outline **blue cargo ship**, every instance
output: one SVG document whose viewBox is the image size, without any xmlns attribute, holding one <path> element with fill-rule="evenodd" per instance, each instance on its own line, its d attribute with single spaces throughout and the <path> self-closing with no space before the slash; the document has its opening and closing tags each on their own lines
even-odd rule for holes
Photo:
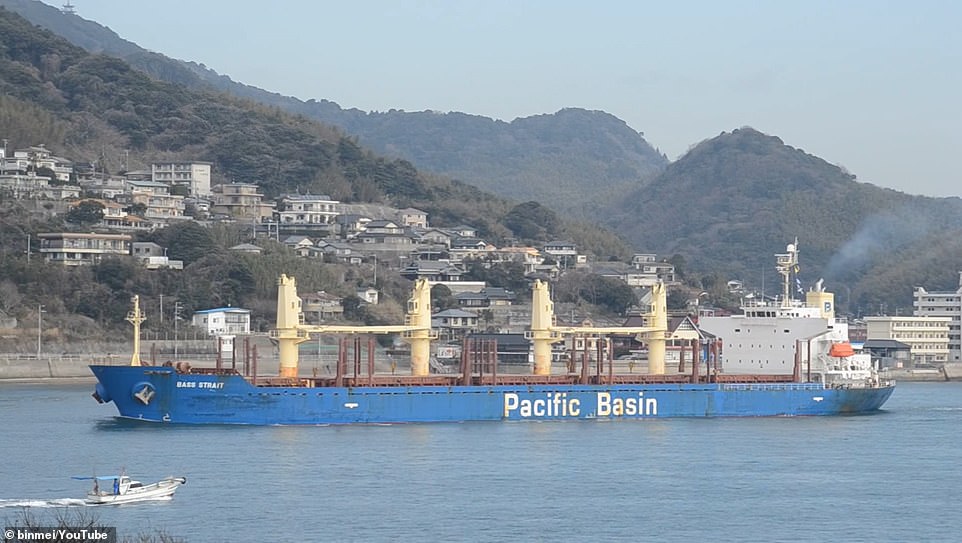
<svg viewBox="0 0 962 543">
<path fill-rule="evenodd" d="M 809 291 L 804 302 L 793 299 L 790 279 L 797 266 L 797 242 L 779 255 L 776 266 L 784 281 L 784 295 L 772 304 L 748 304 L 743 315 L 704 319 L 704 328 L 720 333 L 715 340 L 691 344 L 691 373 L 665 372 L 666 312 L 664 285 L 652 287 L 653 303 L 642 327 L 556 327 L 548 286 L 536 280 L 533 290 L 532 321 L 527 336 L 532 342 L 533 371 L 526 375 L 499 374 L 491 346 L 465 347 L 457 374 L 431 374 L 429 370 L 430 343 L 434 337 L 430 323 L 430 289 L 426 281 L 417 281 L 404 325 L 363 327 L 303 325 L 294 279 L 282 275 L 279 281 L 277 325 L 270 335 L 278 345 L 280 367 L 278 376 L 244 375 L 229 368 L 193 368 L 183 363 L 166 366 L 145 366 L 139 359 L 139 324 L 143 319 L 136 302 L 130 317 L 135 329 L 135 351 L 130 366 L 90 366 L 98 381 L 94 395 L 99 402 L 113 402 L 122 417 L 162 423 L 284 425 L 433 422 L 490 420 L 640 419 L 674 417 L 805 416 L 867 413 L 878 410 L 894 391 L 895 383 L 880 381 L 867 356 L 854 353 L 847 342 L 847 326 L 834 316 L 834 297 L 819 286 Z M 374 372 L 373 340 L 369 344 L 366 374 L 362 369 L 361 341 L 356 340 L 352 364 L 343 338 L 334 376 L 304 377 L 298 374 L 298 346 L 315 334 L 400 334 L 411 347 L 411 375 L 385 375 Z M 563 372 L 551 371 L 551 346 L 570 334 L 602 339 L 606 334 L 632 334 L 644 339 L 650 355 L 646 374 L 615 374 L 611 351 L 599 348 L 594 361 L 583 353 L 580 371 L 572 364 Z"/>
<path fill-rule="evenodd" d="M 96 394 L 104 401 L 113 401 L 122 417 L 155 422 L 274 425 L 430 422 L 494 420 L 638 419 L 673 417 L 768 416 L 829 415 L 870 412 L 879 409 L 895 389 L 892 385 L 860 388 L 834 388 L 818 383 L 676 383 L 609 385 L 513 385 L 465 386 L 424 385 L 313 387 L 254 386 L 241 375 L 180 374 L 172 367 L 92 366 L 98 381 Z"/>
</svg>

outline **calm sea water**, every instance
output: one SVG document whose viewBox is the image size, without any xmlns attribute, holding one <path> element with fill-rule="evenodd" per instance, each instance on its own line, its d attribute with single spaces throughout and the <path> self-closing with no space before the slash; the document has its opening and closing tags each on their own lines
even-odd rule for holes
<svg viewBox="0 0 962 543">
<path fill-rule="evenodd" d="M 130 535 L 159 529 L 192 542 L 369 541 L 855 541 L 859 542 L 962 541 L 962 517 L 958 506 L 962 485 L 962 383 L 902 383 L 880 414 L 853 417 L 489 423 L 331 427 L 195 427 L 161 426 L 119 421 L 112 405 L 98 405 L 89 397 L 92 385 L 0 384 L 0 520 L 9 525 L 28 504 L 33 515 L 54 515 L 73 510 L 93 511 L 102 523 Z M 113 473 L 122 468 L 146 481 L 185 474 L 189 481 L 170 502 L 89 508 L 78 505 L 88 485 L 69 476 Z"/>
</svg>

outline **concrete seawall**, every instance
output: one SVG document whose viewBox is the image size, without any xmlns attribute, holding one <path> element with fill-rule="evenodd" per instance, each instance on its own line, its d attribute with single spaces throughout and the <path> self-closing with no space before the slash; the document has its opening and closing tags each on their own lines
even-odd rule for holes
<svg viewBox="0 0 962 543">
<path fill-rule="evenodd" d="M 948 363 L 943 366 L 943 372 L 946 380 L 955 381 L 962 381 L 962 363 Z"/>
<path fill-rule="evenodd" d="M 0 357 L 0 380 L 9 379 L 38 379 L 61 378 L 72 378 L 93 377 L 88 367 L 91 363 L 104 361 L 95 361 L 90 359 L 72 358 L 30 358 Z"/>
</svg>

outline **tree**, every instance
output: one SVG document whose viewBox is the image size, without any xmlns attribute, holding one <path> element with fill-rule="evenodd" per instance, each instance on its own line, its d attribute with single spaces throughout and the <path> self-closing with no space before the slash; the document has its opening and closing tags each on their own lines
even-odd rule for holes
<svg viewBox="0 0 962 543">
<path fill-rule="evenodd" d="M 136 270 L 134 262 L 127 258 L 106 258 L 93 267 L 94 278 L 100 283 L 115 291 L 123 290 L 136 274 Z"/>
<path fill-rule="evenodd" d="M 22 299 L 22 297 L 16 284 L 9 280 L 5 279 L 0 282 L 0 311 L 8 312 L 13 309 L 19 306 Z"/>
<path fill-rule="evenodd" d="M 527 296 L 530 292 L 530 285 L 524 274 L 524 265 L 520 262 L 513 261 L 496 264 L 490 264 L 480 260 L 472 260 L 467 263 L 467 269 L 464 276 L 465 280 L 483 281 L 492 286 L 505 288 L 514 292 L 520 297 Z"/>
<path fill-rule="evenodd" d="M 516 237 L 536 241 L 548 241 L 548 238 L 557 236 L 561 231 L 561 222 L 555 213 L 551 210 L 537 202 L 531 201 L 517 205 L 505 215 L 503 222 L 513 233 Z"/>
<path fill-rule="evenodd" d="M 186 266 L 209 255 L 216 254 L 218 249 L 213 239 L 211 230 L 191 221 L 170 226 L 152 233 L 151 240 L 162 246 L 169 248 L 169 257 L 174 260 L 183 260 Z"/>
<path fill-rule="evenodd" d="M 349 320 L 362 320 L 363 316 L 359 310 L 363 302 L 358 296 L 354 295 L 343 297 L 342 304 L 344 317 Z"/>
<path fill-rule="evenodd" d="M 83 226 L 88 226 L 99 223 L 103 220 L 105 206 L 99 202 L 92 200 L 83 200 L 66 213 L 65 218 L 67 222 Z"/>
<path fill-rule="evenodd" d="M 125 211 L 131 215 L 135 215 L 140 217 L 144 217 L 146 213 L 147 209 L 146 205 L 142 203 L 134 203 L 129 206 Z"/>
<path fill-rule="evenodd" d="M 39 176 L 45 177 L 49 179 L 49 185 L 62 185 L 65 183 L 59 179 L 54 171 L 48 167 L 44 166 L 36 169 L 36 174 Z"/>
<path fill-rule="evenodd" d="M 450 289 L 446 285 L 440 284 L 436 284 L 431 289 L 431 304 L 433 309 L 440 311 L 457 307 L 458 305 L 457 300 L 453 295 Z"/>
<path fill-rule="evenodd" d="M 669 292 L 666 300 L 667 308 L 671 310 L 682 310 L 687 308 L 688 304 L 688 299 L 685 293 L 677 288 Z"/>
<path fill-rule="evenodd" d="M 588 276 L 588 280 L 581 290 L 582 298 L 594 304 L 602 306 L 615 313 L 622 314 L 626 313 L 629 308 L 636 305 L 638 301 L 633 289 L 623 281 L 614 278 L 598 276 L 593 274 Z"/>
</svg>

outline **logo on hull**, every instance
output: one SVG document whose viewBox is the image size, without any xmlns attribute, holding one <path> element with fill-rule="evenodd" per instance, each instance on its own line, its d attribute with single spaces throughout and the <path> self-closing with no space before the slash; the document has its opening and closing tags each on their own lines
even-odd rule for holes
<svg viewBox="0 0 962 543">
<path fill-rule="evenodd" d="M 643 392 L 638 392 L 636 396 L 628 395 L 616 395 L 606 391 L 575 397 L 566 392 L 550 392 L 538 394 L 505 393 L 503 397 L 503 418 L 537 419 L 542 418 L 580 418 L 584 416 L 611 417 L 637 417 L 658 416 L 658 398 L 645 398 Z M 592 398 L 594 402 L 594 410 L 590 404 Z"/>
</svg>

